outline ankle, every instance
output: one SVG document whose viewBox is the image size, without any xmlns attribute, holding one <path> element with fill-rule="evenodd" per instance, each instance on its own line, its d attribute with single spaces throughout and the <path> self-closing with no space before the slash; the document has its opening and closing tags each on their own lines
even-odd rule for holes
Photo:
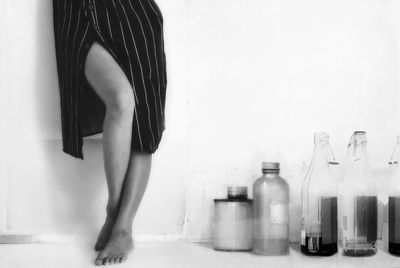
<svg viewBox="0 0 400 268">
<path fill-rule="evenodd" d="M 118 213 L 114 211 L 107 211 L 106 214 L 106 220 L 112 222 L 114 224 L 116 221 L 118 217 Z"/>
<path fill-rule="evenodd" d="M 132 224 L 131 224 L 128 222 L 122 222 L 118 220 L 117 220 L 114 225 L 113 228 L 113 232 L 118 233 L 126 234 L 128 235 L 132 235 Z"/>
<path fill-rule="evenodd" d="M 118 204 L 113 203 L 109 201 L 107 204 L 106 211 L 108 217 L 117 217 L 118 215 L 118 211 L 119 209 Z"/>
<path fill-rule="evenodd" d="M 132 235 L 132 231 L 131 229 L 121 228 L 113 228 L 112 232 L 115 234 L 119 234 L 126 237 L 132 237 L 133 233 Z"/>
</svg>

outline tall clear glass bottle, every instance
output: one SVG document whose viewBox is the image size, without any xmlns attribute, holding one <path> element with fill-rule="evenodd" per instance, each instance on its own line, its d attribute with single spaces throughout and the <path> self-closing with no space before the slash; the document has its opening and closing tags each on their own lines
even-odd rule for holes
<svg viewBox="0 0 400 268">
<path fill-rule="evenodd" d="M 341 208 L 342 216 L 343 240 L 343 254 L 349 256 L 363 256 L 374 255 L 377 251 L 377 192 L 372 177 L 371 171 L 368 164 L 367 155 L 367 146 L 366 133 L 363 131 L 356 131 L 351 138 L 348 149 L 348 167 L 345 173 L 342 191 L 342 204 Z"/>
<path fill-rule="evenodd" d="M 388 238 L 389 242 L 388 248 L 390 253 L 395 255 L 400 256 L 400 170 L 399 166 L 400 154 L 400 134 L 397 138 L 397 143 L 391 158 L 390 164 L 394 166 L 394 172 L 390 182 L 388 213 L 389 217 L 389 225 L 388 223 L 389 234 Z"/>
<path fill-rule="evenodd" d="M 263 176 L 255 181 L 253 188 L 253 223 L 254 241 L 253 250 L 255 254 L 262 255 L 284 255 L 288 254 L 289 246 L 289 188 L 287 182 L 279 176 L 280 168 L 279 163 L 267 162 L 262 163 L 262 170 Z"/>
<path fill-rule="evenodd" d="M 309 169 L 303 182 L 301 195 L 302 205 L 301 247 L 301 251 L 307 255 L 312 255 L 329 256 L 337 253 L 338 223 L 337 186 L 329 165 L 330 164 L 336 164 L 332 151 L 329 145 L 329 134 L 320 132 L 314 134 L 314 143 L 315 145 L 313 157 Z"/>
</svg>

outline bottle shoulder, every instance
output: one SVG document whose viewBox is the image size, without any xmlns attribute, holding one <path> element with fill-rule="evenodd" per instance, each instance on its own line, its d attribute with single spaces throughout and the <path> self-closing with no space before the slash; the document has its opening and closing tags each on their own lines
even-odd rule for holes
<svg viewBox="0 0 400 268">
<path fill-rule="evenodd" d="M 307 188 L 315 188 L 326 189 L 335 188 L 337 187 L 337 183 L 333 175 L 329 173 L 324 173 L 326 174 L 311 174 L 310 176 L 306 176 L 304 180 L 303 179 L 302 187 L 307 186 Z"/>
<path fill-rule="evenodd" d="M 263 176 L 259 178 L 255 181 L 253 185 L 253 189 L 255 190 L 263 188 L 269 188 L 273 187 L 274 188 L 285 189 L 289 189 L 289 186 L 285 179 L 279 176 L 280 175 L 276 175 L 274 176 Z"/>
</svg>

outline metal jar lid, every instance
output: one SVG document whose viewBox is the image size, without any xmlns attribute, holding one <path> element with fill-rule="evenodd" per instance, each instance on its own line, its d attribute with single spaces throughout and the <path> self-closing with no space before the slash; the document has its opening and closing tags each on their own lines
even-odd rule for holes
<svg viewBox="0 0 400 268">
<path fill-rule="evenodd" d="M 247 187 L 243 186 L 229 186 L 228 189 L 228 194 L 227 192 L 228 198 L 235 198 L 239 197 L 243 198 L 247 198 Z"/>
<path fill-rule="evenodd" d="M 361 135 L 366 134 L 366 131 L 354 131 L 354 135 L 355 134 Z"/>
<path fill-rule="evenodd" d="M 228 195 L 227 198 L 219 199 L 214 199 L 214 202 L 217 203 L 236 202 L 243 202 L 251 204 L 253 200 L 249 199 L 248 198 L 247 192 L 248 188 L 245 186 L 228 186 L 227 195 Z"/>
<path fill-rule="evenodd" d="M 262 170 L 280 170 L 280 163 L 278 162 L 263 162 L 262 165 Z"/>
</svg>

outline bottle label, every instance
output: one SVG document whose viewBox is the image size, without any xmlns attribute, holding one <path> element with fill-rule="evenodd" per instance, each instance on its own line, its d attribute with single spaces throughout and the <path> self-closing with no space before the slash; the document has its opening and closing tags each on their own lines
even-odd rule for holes
<svg viewBox="0 0 400 268">
<path fill-rule="evenodd" d="M 300 243 L 301 245 L 305 246 L 306 233 L 305 228 L 305 219 L 302 215 L 301 222 L 301 230 L 300 235 L 301 235 L 300 239 L 301 237 Z"/>
<path fill-rule="evenodd" d="M 338 216 L 337 197 L 321 197 L 320 202 L 320 218 L 321 224 L 320 231 L 320 235 L 322 238 L 322 244 L 326 244 L 337 243 L 338 231 L 337 214 Z"/>
<path fill-rule="evenodd" d="M 306 244 L 306 234 L 305 230 L 301 230 L 301 243 L 300 241 L 301 245 L 305 246 Z"/>
<path fill-rule="evenodd" d="M 355 196 L 355 225 L 356 235 L 359 237 L 364 237 L 366 240 L 366 242 L 376 241 L 377 237 L 377 196 Z"/>
<path fill-rule="evenodd" d="M 313 215 L 316 218 L 308 218 L 307 224 L 304 224 L 306 220 L 302 220 L 302 225 L 304 225 L 302 233 L 302 240 L 301 242 L 302 246 L 306 246 L 309 251 L 312 252 L 318 251 L 323 245 L 336 244 L 338 236 L 338 216 L 337 197 L 329 196 L 320 196 L 318 203 L 318 218 Z"/>
<path fill-rule="evenodd" d="M 400 196 L 397 196 L 393 197 L 389 197 L 389 242 L 392 243 L 400 244 Z"/>
<path fill-rule="evenodd" d="M 288 224 L 289 222 L 289 211 L 288 202 L 282 201 L 271 201 L 270 203 L 271 219 L 271 223 L 274 224 Z"/>
<path fill-rule="evenodd" d="M 320 249 L 320 241 L 321 237 L 319 236 L 309 236 L 311 237 L 307 237 L 308 243 L 308 250 L 311 252 L 318 252 Z"/>
</svg>

